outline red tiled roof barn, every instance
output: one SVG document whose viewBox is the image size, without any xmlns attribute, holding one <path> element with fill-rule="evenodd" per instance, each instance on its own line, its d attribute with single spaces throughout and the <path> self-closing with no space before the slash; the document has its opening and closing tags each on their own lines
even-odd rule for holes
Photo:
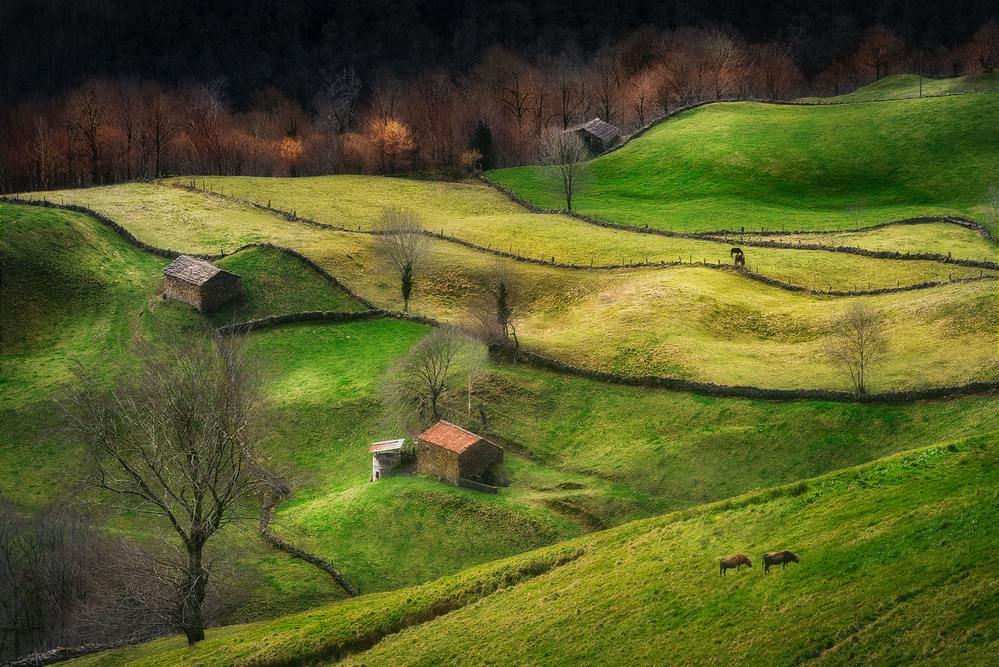
<svg viewBox="0 0 999 667">
<path fill-rule="evenodd" d="M 455 485 L 460 485 L 460 479 L 480 480 L 489 467 L 503 461 L 503 448 L 472 433 L 445 421 L 441 421 L 428 429 L 418 437 L 417 472 L 434 475 Z"/>
</svg>

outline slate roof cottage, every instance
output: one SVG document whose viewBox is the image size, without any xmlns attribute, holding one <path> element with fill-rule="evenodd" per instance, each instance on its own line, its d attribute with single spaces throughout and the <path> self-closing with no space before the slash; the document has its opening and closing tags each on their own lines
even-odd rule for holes
<svg viewBox="0 0 999 667">
<path fill-rule="evenodd" d="M 595 118 L 587 122 L 566 129 L 565 132 L 575 132 L 581 137 L 584 143 L 590 150 L 598 153 L 602 152 L 611 146 L 615 141 L 619 135 L 619 129 L 615 126 L 603 121 L 599 118 Z"/>
<path fill-rule="evenodd" d="M 164 297 L 175 299 L 193 306 L 202 312 L 215 309 L 230 299 L 242 293 L 242 281 L 241 276 L 226 271 L 204 260 L 189 256 L 182 255 L 164 269 Z"/>
<path fill-rule="evenodd" d="M 445 421 L 440 421 L 418 436 L 417 472 L 434 475 L 457 486 L 463 486 L 462 480 L 480 480 L 491 466 L 503 461 L 503 448 L 472 433 Z"/>
</svg>

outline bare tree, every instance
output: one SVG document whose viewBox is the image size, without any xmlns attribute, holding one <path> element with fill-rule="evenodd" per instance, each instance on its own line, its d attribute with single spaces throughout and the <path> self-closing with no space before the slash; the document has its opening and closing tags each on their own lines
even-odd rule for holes
<svg viewBox="0 0 999 667">
<path fill-rule="evenodd" d="M 846 370 L 849 374 L 856 393 L 867 393 L 869 373 L 872 367 L 884 358 L 889 344 L 887 327 L 883 317 L 871 307 L 865 304 L 855 303 L 848 311 L 837 318 L 832 327 L 832 331 L 824 346 L 824 351 L 834 365 Z"/>
<path fill-rule="evenodd" d="M 584 189 L 589 175 L 589 151 L 582 140 L 576 133 L 559 130 L 549 130 L 544 135 L 542 147 L 542 163 L 548 167 L 542 173 L 544 178 L 550 183 L 552 188 L 565 198 L 567 210 L 572 210 L 573 197 Z"/>
<path fill-rule="evenodd" d="M 410 210 L 393 208 L 385 209 L 382 215 L 378 232 L 375 237 L 377 250 L 388 267 L 399 274 L 401 282 L 401 292 L 404 302 L 403 312 L 408 312 L 408 305 L 414 284 L 414 275 L 426 262 L 429 258 L 433 247 L 431 239 L 424 231 L 417 215 Z"/>
<path fill-rule="evenodd" d="M 75 382 L 66 388 L 59 401 L 66 419 L 66 436 L 84 448 L 89 471 L 87 484 L 112 496 L 108 504 L 165 521 L 179 540 L 178 550 L 183 558 L 179 564 L 165 558 L 162 566 L 174 568 L 173 587 L 176 598 L 175 626 L 185 633 L 190 645 L 204 638 L 205 622 L 204 610 L 209 574 L 205 546 L 218 531 L 238 520 L 251 518 L 253 511 L 248 502 L 267 482 L 256 453 L 264 374 L 262 365 L 249 357 L 245 337 L 225 339 L 211 331 L 198 331 L 183 335 L 163 335 L 165 342 L 154 345 L 141 339 L 133 347 L 134 365 L 116 372 L 109 386 L 96 370 L 77 365 Z"/>
<path fill-rule="evenodd" d="M 861 219 L 865 214 L 867 210 L 867 203 L 866 199 L 862 198 L 847 206 L 847 210 L 855 223 L 855 229 L 859 231 L 859 223 Z"/>
<path fill-rule="evenodd" d="M 512 347 L 515 356 L 520 345 L 516 335 L 516 321 L 523 306 L 524 297 L 521 281 L 509 263 L 499 263 L 487 274 L 485 290 L 480 297 L 472 301 L 469 308 L 470 328 L 474 336 L 491 349 Z"/>
<path fill-rule="evenodd" d="M 440 419 L 442 414 L 442 397 L 457 371 L 462 350 L 467 344 L 467 340 L 456 328 L 449 326 L 442 326 L 434 329 L 415 344 L 393 369 L 390 384 L 393 399 L 402 419 L 407 422 L 415 418 L 421 428 Z"/>
<path fill-rule="evenodd" d="M 324 130 L 337 134 L 344 134 L 349 130 L 352 124 L 356 110 L 356 101 L 361 89 L 361 82 L 356 74 L 353 66 L 335 74 L 323 73 L 324 82 L 315 102 L 315 106 Z"/>
</svg>

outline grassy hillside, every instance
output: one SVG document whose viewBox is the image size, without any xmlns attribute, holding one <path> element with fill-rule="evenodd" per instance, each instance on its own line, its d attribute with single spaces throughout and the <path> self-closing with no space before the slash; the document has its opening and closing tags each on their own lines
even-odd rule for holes
<svg viewBox="0 0 999 667">
<path fill-rule="evenodd" d="M 912 74 L 903 74 L 890 76 L 846 94 L 827 98 L 801 98 L 803 102 L 825 104 L 844 102 L 854 102 L 893 99 L 906 99 L 919 96 L 921 91 L 923 96 L 988 93 L 999 93 L 999 73 L 992 72 L 951 78 L 935 79 L 924 77 Z"/>
<path fill-rule="evenodd" d="M 639 268 L 591 272 L 513 262 L 445 241 L 434 241 L 434 256 L 425 273 L 417 276 L 412 309 L 422 314 L 460 323 L 470 299 L 482 288 L 484 277 L 502 261 L 512 266 L 525 286 L 526 300 L 522 316 L 522 341 L 529 346 L 585 366 L 624 373 L 675 375 L 726 384 L 740 383 L 782 387 L 845 387 L 844 382 L 818 354 L 829 323 L 851 301 L 790 294 L 731 273 L 692 267 Z M 374 224 L 381 210 L 380 198 L 398 190 L 422 212 L 456 215 L 446 230 L 485 247 L 511 248 L 528 256 L 583 264 L 692 261 L 728 265 L 730 244 L 667 238 L 600 228 L 565 217 L 511 213 L 495 191 L 480 185 L 416 184 L 398 179 L 324 177 L 319 179 L 254 179 L 245 185 L 279 190 L 308 202 L 335 201 L 338 190 Z M 305 253 L 366 298 L 385 308 L 402 309 L 397 278 L 387 274 L 376 257 L 371 235 L 323 230 L 229 201 L 162 186 L 139 184 L 59 194 L 116 217 L 148 243 L 194 250 L 206 250 L 227 219 L 242 243 L 263 234 Z M 879 389 L 961 383 L 995 376 L 997 363 L 990 337 L 996 318 L 991 282 L 876 298 L 874 304 L 890 320 L 897 346 L 881 374 Z M 866 289 L 979 276 L 982 270 L 926 261 L 891 261 L 833 252 L 747 248 L 748 265 L 756 272 L 781 281 L 822 289 Z M 951 225 L 895 226 L 873 232 L 872 248 L 891 246 L 919 251 L 942 250 L 961 256 L 995 255 L 994 249 L 971 231 Z M 865 232 L 841 239 L 821 239 L 821 243 L 865 244 Z M 185 225 L 177 230 L 162 226 L 161 218 L 184 217 Z M 229 192 L 237 181 L 226 179 L 225 189 Z M 946 349 L 961 350 L 959 355 L 943 354 Z"/>
<path fill-rule="evenodd" d="M 999 179 L 999 168 L 988 156 L 999 151 L 999 140 L 992 128 L 999 103 L 996 95 L 968 95 L 875 103 L 813 106 L 780 106 L 752 103 L 714 104 L 673 117 L 621 149 L 593 161 L 590 188 L 578 198 L 578 210 L 610 221 L 669 229 L 699 231 L 717 229 L 843 229 L 855 227 L 847 208 L 859 201 L 866 202 L 867 224 L 914 216 L 959 213 L 971 216 L 989 183 Z M 558 207 L 558 198 L 544 191 L 534 167 L 492 171 L 488 175 L 525 198 L 545 207 Z"/>
<path fill-rule="evenodd" d="M 999 612 L 999 581 L 995 573 L 994 547 L 999 529 L 991 518 L 999 508 L 999 434 L 914 451 L 768 492 L 756 493 L 699 509 L 642 521 L 478 568 L 421 588 L 369 596 L 273 621 L 210 632 L 207 640 L 189 649 L 180 637 L 78 660 L 74 665 L 261 664 L 425 665 L 490 664 L 522 665 L 641 664 L 844 665 L 848 664 L 905 665 L 989 664 L 999 651 L 999 634 L 993 620 Z M 761 554 L 789 547 L 801 562 L 763 574 Z M 739 550 L 753 557 L 754 567 L 719 577 L 718 559 Z"/>
<path fill-rule="evenodd" d="M 497 497 L 487 497 L 400 475 L 371 485 L 368 443 L 401 434 L 382 404 L 381 384 L 391 363 L 428 331 L 423 326 L 391 319 L 337 325 L 307 323 L 261 330 L 252 336 L 253 344 L 272 361 L 271 401 L 278 417 L 267 455 L 292 477 L 295 493 L 279 507 L 275 530 L 292 541 L 332 559 L 364 591 L 386 590 L 431 580 L 475 564 L 555 542 L 591 530 L 833 470 L 916 445 L 987 430 L 993 410 L 988 398 L 975 398 L 899 407 L 804 403 L 784 405 L 617 387 L 514 367 L 493 367 L 487 380 L 474 390 L 490 416 L 487 433 L 508 445 L 505 473 L 516 482 Z M 88 217 L 31 207 L 6 207 L 4 261 L 20 262 L 28 240 L 36 255 L 57 268 L 69 255 L 81 285 L 98 284 L 102 262 L 114 256 L 116 274 L 134 276 L 141 288 L 109 286 L 110 301 L 127 305 L 106 311 L 97 325 L 116 334 L 107 346 L 82 329 L 67 344 L 61 319 L 35 327 L 45 343 L 23 354 L 4 354 L 3 416 L 6 430 L 2 495 L 26 507 L 43 505 L 68 486 L 64 470 L 75 454 L 38 441 L 51 414 L 47 399 L 66 375 L 72 354 L 120 359 L 132 335 L 151 321 L 182 327 L 203 317 L 184 304 L 157 299 L 163 260 L 150 261 Z M 246 276 L 248 295 L 237 314 L 244 316 L 337 307 L 337 294 L 292 258 L 263 247 L 226 258 L 221 262 Z M 328 594 L 329 584 L 316 576 L 302 576 L 295 566 L 255 545 L 247 548 L 243 564 L 268 580 L 238 617 L 249 618 L 311 604 Z M 62 294 L 65 284 L 39 279 L 33 287 L 44 301 L 87 297 L 88 291 Z M 454 388 L 448 396 L 451 418 L 465 424 L 464 394 Z M 15 280 L 4 287 L 5 299 L 27 294 L 28 287 Z M 106 241 L 92 256 L 79 247 L 91 235 Z M 39 381 L 38 369 L 59 368 L 59 376 L 48 383 Z M 540 285 L 559 272 L 539 268 Z M 51 220 L 60 221 L 62 232 L 54 233 Z"/>
</svg>

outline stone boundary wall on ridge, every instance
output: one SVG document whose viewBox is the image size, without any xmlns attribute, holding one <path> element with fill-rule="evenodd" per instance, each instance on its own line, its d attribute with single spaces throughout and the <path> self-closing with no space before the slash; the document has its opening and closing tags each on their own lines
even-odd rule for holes
<svg viewBox="0 0 999 667">
<path fill-rule="evenodd" d="M 274 547 L 308 563 L 328 574 L 343 591 L 350 597 L 355 597 L 359 594 L 356 588 L 329 562 L 295 546 L 275 535 L 270 530 L 274 508 L 273 503 L 267 503 L 261 508 L 260 529 L 260 535 L 263 540 Z"/>
<path fill-rule="evenodd" d="M 958 386 L 938 387 L 916 390 L 861 394 L 851 392 L 820 389 L 772 389 L 739 385 L 720 385 L 665 376 L 630 376 L 582 368 L 526 350 L 520 349 L 517 359 L 522 359 L 534 366 L 561 373 L 612 384 L 666 389 L 716 397 L 782 401 L 799 400 L 810 400 L 858 403 L 908 403 L 916 401 L 966 395 L 996 394 L 999 390 L 999 382 L 976 382 Z"/>
</svg>

